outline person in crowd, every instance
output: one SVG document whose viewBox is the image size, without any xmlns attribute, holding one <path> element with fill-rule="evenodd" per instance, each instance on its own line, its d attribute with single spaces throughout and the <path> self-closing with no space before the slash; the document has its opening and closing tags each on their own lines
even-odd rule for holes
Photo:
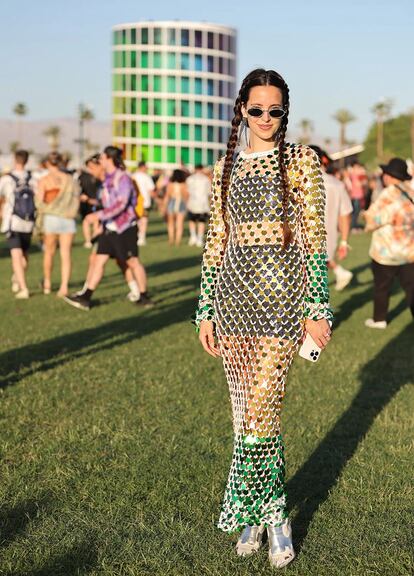
<svg viewBox="0 0 414 576">
<path fill-rule="evenodd" d="M 43 275 L 42 286 L 44 294 L 51 294 L 52 284 L 51 278 L 54 258 L 57 246 L 59 246 L 61 265 L 61 281 L 57 296 L 64 297 L 68 294 L 72 263 L 71 256 L 72 245 L 76 230 L 76 223 L 75 218 L 79 208 L 79 188 L 77 183 L 70 174 L 63 172 L 60 168 L 62 161 L 61 155 L 57 152 L 51 152 L 47 158 L 46 165 L 48 173 L 39 179 L 36 195 L 38 209 L 41 220 L 40 227 L 43 233 Z"/>
<path fill-rule="evenodd" d="M 106 264 L 111 256 L 128 266 L 139 287 L 140 297 L 136 304 L 146 307 L 152 307 L 153 303 L 147 292 L 147 280 L 145 270 L 138 257 L 137 235 L 137 216 L 135 211 L 136 199 L 136 190 L 130 177 L 126 171 L 122 156 L 122 150 L 114 146 L 107 146 L 102 153 L 100 161 L 105 171 L 105 179 L 101 194 L 102 209 L 92 213 L 86 217 L 91 223 L 95 221 L 102 224 L 102 232 L 99 237 L 96 258 L 89 278 L 85 287 L 81 292 L 65 298 L 66 303 L 83 310 L 89 310 L 91 306 L 91 299 L 103 276 Z"/>
<path fill-rule="evenodd" d="M 359 223 L 359 216 L 364 204 L 365 192 L 367 177 L 365 169 L 359 162 L 355 161 L 349 169 L 347 174 L 349 185 L 349 192 L 353 209 L 351 225 L 351 229 L 354 231 L 360 231 L 361 227 Z"/>
<path fill-rule="evenodd" d="M 200 164 L 195 167 L 195 173 L 189 176 L 186 181 L 188 192 L 188 207 L 189 230 L 190 234 L 189 245 L 194 246 L 202 247 L 204 243 L 204 238 L 205 228 L 210 209 L 210 203 L 211 181 L 205 174 L 203 165 Z"/>
<path fill-rule="evenodd" d="M 371 244 L 369 253 L 372 260 L 372 267 L 374 279 L 374 308 L 373 317 L 366 320 L 365 325 L 370 328 L 386 329 L 387 325 L 387 316 L 390 292 L 393 281 L 397 278 L 405 292 L 409 308 L 414 318 L 414 193 L 408 182 L 413 178 L 408 172 L 406 162 L 402 159 L 396 157 L 381 166 L 385 188 L 364 214 L 367 231 L 373 231 Z"/>
<path fill-rule="evenodd" d="M 139 225 L 138 246 L 146 246 L 146 239 L 149 216 L 149 212 L 151 209 L 153 196 L 155 195 L 155 185 L 153 179 L 148 174 L 147 166 L 145 161 L 139 162 L 137 170 L 133 173 L 132 177 L 136 182 L 141 193 L 144 199 L 144 214 L 139 220 Z"/>
<path fill-rule="evenodd" d="M 12 267 L 12 291 L 17 299 L 29 299 L 29 290 L 27 286 L 26 277 L 31 239 L 35 221 L 34 182 L 31 173 L 25 168 L 29 158 L 29 153 L 22 149 L 15 152 L 14 159 L 14 167 L 12 171 L 0 178 L 0 197 L 4 199 L 1 232 L 5 233 L 10 251 Z"/>
<path fill-rule="evenodd" d="M 268 532 L 269 558 L 272 565 L 280 569 L 295 558 L 286 502 L 284 447 L 280 429 L 281 407 L 290 365 L 307 332 L 321 349 L 329 342 L 331 313 L 327 281 L 325 214 L 325 195 L 318 157 L 308 146 L 285 143 L 289 109 L 289 89 L 283 78 L 273 70 L 256 69 L 246 76 L 236 99 L 226 154 L 215 166 L 210 221 L 201 272 L 201 291 L 195 321 L 203 349 L 213 357 L 222 356 L 231 396 L 235 437 L 233 458 L 218 527 L 227 532 L 243 529 L 235 549 L 240 556 L 247 556 L 260 549 L 264 531 Z M 235 154 L 242 126 L 249 132 L 247 147 Z"/>
<path fill-rule="evenodd" d="M 323 181 L 326 192 L 326 205 L 325 220 L 327 235 L 327 243 L 328 265 L 332 270 L 336 279 L 335 289 L 339 291 L 343 290 L 350 282 L 353 276 L 352 272 L 344 268 L 336 262 L 336 258 L 342 260 L 346 258 L 349 248 L 348 239 L 350 231 L 351 215 L 353 210 L 349 196 L 343 183 L 329 172 L 329 167 L 332 166 L 332 161 L 326 152 L 316 145 L 309 146 L 317 153 L 321 163 Z M 338 231 L 340 235 L 340 241 L 338 247 Z"/>
<path fill-rule="evenodd" d="M 180 169 L 175 169 L 168 184 L 164 200 L 164 210 L 167 215 L 167 222 L 169 245 L 180 245 L 183 236 L 185 216 L 187 211 L 188 191 L 186 184 L 187 174 Z"/>
<path fill-rule="evenodd" d="M 99 163 L 99 155 L 95 154 L 87 159 L 85 163 L 86 169 L 81 171 L 78 180 L 81 192 L 80 197 L 80 214 L 82 221 L 82 230 L 84 238 L 84 248 L 92 248 L 91 238 L 96 235 L 96 227 L 94 230 L 85 218 L 87 215 L 96 210 L 99 204 L 97 196 L 102 183 L 93 175 L 94 166 L 97 157 Z"/>
</svg>

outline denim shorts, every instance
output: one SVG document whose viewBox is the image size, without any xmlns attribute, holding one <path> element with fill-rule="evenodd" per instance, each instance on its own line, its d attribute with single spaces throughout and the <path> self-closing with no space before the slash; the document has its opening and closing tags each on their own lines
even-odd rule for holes
<svg viewBox="0 0 414 576">
<path fill-rule="evenodd" d="M 75 234 L 76 232 L 76 224 L 75 219 L 70 218 L 66 218 L 54 215 L 45 214 L 43 220 L 43 229 L 44 233 L 49 234 L 62 234 L 66 233 Z"/>
</svg>

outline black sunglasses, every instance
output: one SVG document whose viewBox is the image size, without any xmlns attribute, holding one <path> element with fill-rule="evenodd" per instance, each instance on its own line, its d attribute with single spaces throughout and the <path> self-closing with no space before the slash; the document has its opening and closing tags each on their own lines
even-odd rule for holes
<svg viewBox="0 0 414 576">
<path fill-rule="evenodd" d="M 286 113 L 286 111 L 282 108 L 277 107 L 266 110 L 258 107 L 252 107 L 247 110 L 247 114 L 252 117 L 259 118 L 265 113 L 263 112 L 268 112 L 269 116 L 272 118 L 282 118 Z"/>
</svg>

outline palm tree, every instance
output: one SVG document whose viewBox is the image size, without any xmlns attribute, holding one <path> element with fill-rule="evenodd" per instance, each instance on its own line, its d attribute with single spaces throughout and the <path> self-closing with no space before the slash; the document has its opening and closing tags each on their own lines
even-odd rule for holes
<svg viewBox="0 0 414 576">
<path fill-rule="evenodd" d="M 11 154 L 14 154 L 20 147 L 20 142 L 18 141 L 11 141 L 9 144 L 9 149 Z"/>
<path fill-rule="evenodd" d="M 384 150 L 384 121 L 389 117 L 393 103 L 391 99 L 383 99 L 383 100 L 374 105 L 371 110 L 374 114 L 376 118 L 377 130 L 377 159 L 382 161 Z"/>
<path fill-rule="evenodd" d="M 79 112 L 79 133 L 78 138 L 76 141 L 79 145 L 79 160 L 80 166 L 83 162 L 84 152 L 84 148 L 86 143 L 88 139 L 84 133 L 84 127 L 85 123 L 89 122 L 94 119 L 94 114 L 92 109 L 86 106 L 82 103 L 80 103 L 78 108 Z"/>
<path fill-rule="evenodd" d="M 304 144 L 309 144 L 311 139 L 311 134 L 313 131 L 313 124 L 311 120 L 304 118 L 299 123 L 302 133 L 300 137 L 300 141 Z"/>
<path fill-rule="evenodd" d="M 345 148 L 347 143 L 346 134 L 346 125 L 356 120 L 356 117 L 349 111 L 345 109 L 339 109 L 332 117 L 339 123 L 340 127 L 340 136 L 339 140 L 341 149 Z"/>
<path fill-rule="evenodd" d="M 23 134 L 21 133 L 23 132 L 22 127 L 22 121 L 23 117 L 27 115 L 28 111 L 28 109 L 27 105 L 22 102 L 17 102 L 13 109 L 14 114 L 17 118 L 17 138 L 20 143 L 21 143 Z"/>
<path fill-rule="evenodd" d="M 57 151 L 60 143 L 61 129 L 59 126 L 55 125 L 51 125 L 42 133 L 47 137 L 50 148 L 53 151 Z"/>
</svg>

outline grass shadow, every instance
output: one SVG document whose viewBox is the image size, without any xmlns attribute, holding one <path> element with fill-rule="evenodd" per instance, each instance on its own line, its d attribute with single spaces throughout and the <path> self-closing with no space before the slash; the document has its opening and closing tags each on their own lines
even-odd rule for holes
<svg viewBox="0 0 414 576">
<path fill-rule="evenodd" d="M 39 516 L 42 510 L 48 508 L 50 509 L 53 503 L 52 494 L 45 493 L 35 499 L 34 498 L 22 501 L 13 506 L 0 506 L 0 547 L 8 546 L 14 540 L 24 533 L 28 524 L 35 518 Z"/>
<path fill-rule="evenodd" d="M 83 330 L 63 335 L 38 343 L 7 351 L 0 355 L 0 388 L 4 388 L 17 383 L 23 379 L 36 373 L 50 370 L 79 358 L 91 355 L 95 353 L 113 349 L 117 347 L 149 335 L 165 327 L 186 320 L 190 323 L 190 317 L 196 306 L 197 297 L 193 296 L 169 305 L 147 311 L 137 310 L 136 314 Z M 78 314 L 85 314 L 80 311 L 73 311 Z"/>
<path fill-rule="evenodd" d="M 359 374 L 361 385 L 349 408 L 345 411 L 302 467 L 288 483 L 289 502 L 291 507 L 296 506 L 300 510 L 292 522 L 296 539 L 296 547 L 300 549 L 314 515 L 319 507 L 329 496 L 329 492 L 335 485 L 343 470 L 355 453 L 376 418 L 403 386 L 413 380 L 414 370 L 414 357 L 412 353 L 412 343 L 414 339 L 414 325 L 410 324 L 397 336 L 392 340 L 369 362 L 364 366 Z"/>
</svg>

